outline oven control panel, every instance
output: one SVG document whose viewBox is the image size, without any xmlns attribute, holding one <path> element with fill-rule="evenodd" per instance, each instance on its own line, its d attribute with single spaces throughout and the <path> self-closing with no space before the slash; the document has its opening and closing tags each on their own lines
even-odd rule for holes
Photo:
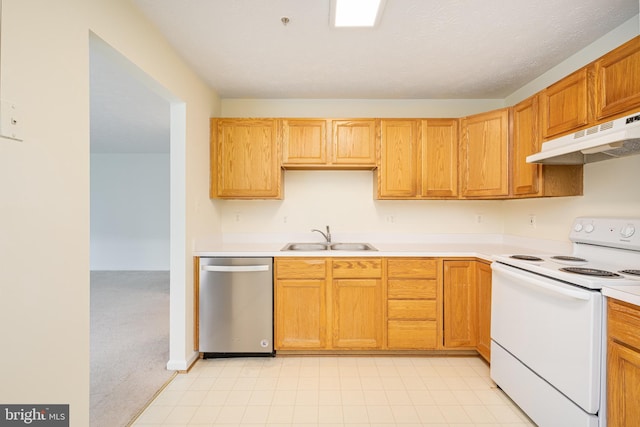
<svg viewBox="0 0 640 427">
<path fill-rule="evenodd" d="M 574 221 L 569 237 L 572 242 L 584 243 L 628 249 L 636 250 L 640 250 L 640 218 L 578 217 Z"/>
</svg>

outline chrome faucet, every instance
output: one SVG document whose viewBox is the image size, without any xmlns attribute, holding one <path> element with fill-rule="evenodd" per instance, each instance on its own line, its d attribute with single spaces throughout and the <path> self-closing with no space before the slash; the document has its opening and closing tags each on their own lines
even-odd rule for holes
<svg viewBox="0 0 640 427">
<path fill-rule="evenodd" d="M 314 231 L 318 232 L 323 235 L 323 236 L 326 240 L 327 243 L 331 243 L 331 235 L 329 226 L 327 224 L 326 229 L 326 234 L 320 230 L 316 229 L 312 229 L 311 231 L 313 232 Z"/>
</svg>

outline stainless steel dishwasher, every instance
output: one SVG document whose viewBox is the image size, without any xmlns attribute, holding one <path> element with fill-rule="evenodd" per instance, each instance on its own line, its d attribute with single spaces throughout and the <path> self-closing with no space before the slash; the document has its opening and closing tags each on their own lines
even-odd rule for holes
<svg viewBox="0 0 640 427">
<path fill-rule="evenodd" d="M 200 261 L 199 282 L 199 351 L 204 353 L 204 357 L 254 356 L 273 356 L 273 258 L 243 258 L 201 257 Z"/>
</svg>

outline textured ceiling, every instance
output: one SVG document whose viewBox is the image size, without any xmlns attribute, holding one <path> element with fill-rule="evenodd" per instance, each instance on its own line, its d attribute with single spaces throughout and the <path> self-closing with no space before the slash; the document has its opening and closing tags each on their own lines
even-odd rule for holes
<svg viewBox="0 0 640 427">
<path fill-rule="evenodd" d="M 503 98 L 637 14 L 639 0 L 388 0 L 379 26 L 373 29 L 337 29 L 328 27 L 330 0 L 130 0 L 148 16 L 196 72 L 223 98 L 277 98 L 464 99 Z M 169 151 L 169 103 L 150 89 L 131 73 L 131 64 L 102 43 L 91 43 L 91 152 L 141 153 Z M 284 15 L 291 19 L 286 27 L 280 20 Z"/>
<path fill-rule="evenodd" d="M 329 26 L 330 0 L 131 0 L 160 30 L 191 66 L 223 98 L 385 98 L 464 99 L 503 98 L 637 14 L 640 5 L 637 0 L 388 0 L 379 26 L 373 29 L 336 29 Z M 283 15 L 291 18 L 287 26 L 281 23 Z"/>
</svg>

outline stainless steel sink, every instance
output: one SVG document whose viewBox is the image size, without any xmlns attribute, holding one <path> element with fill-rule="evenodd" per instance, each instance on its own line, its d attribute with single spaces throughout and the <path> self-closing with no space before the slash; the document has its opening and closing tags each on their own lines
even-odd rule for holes
<svg viewBox="0 0 640 427">
<path fill-rule="evenodd" d="M 366 243 L 334 243 L 329 246 L 333 250 L 356 251 L 369 251 L 371 250 L 376 251 L 377 249 L 370 244 Z"/>
<path fill-rule="evenodd" d="M 281 251 L 308 251 L 329 250 L 329 243 L 288 243 Z"/>
<path fill-rule="evenodd" d="M 377 251 L 377 249 L 370 244 L 366 243 L 331 243 L 333 244 L 316 242 L 314 243 L 290 243 L 281 249 L 283 251 L 318 251 L 327 250 L 350 251 Z"/>
</svg>

